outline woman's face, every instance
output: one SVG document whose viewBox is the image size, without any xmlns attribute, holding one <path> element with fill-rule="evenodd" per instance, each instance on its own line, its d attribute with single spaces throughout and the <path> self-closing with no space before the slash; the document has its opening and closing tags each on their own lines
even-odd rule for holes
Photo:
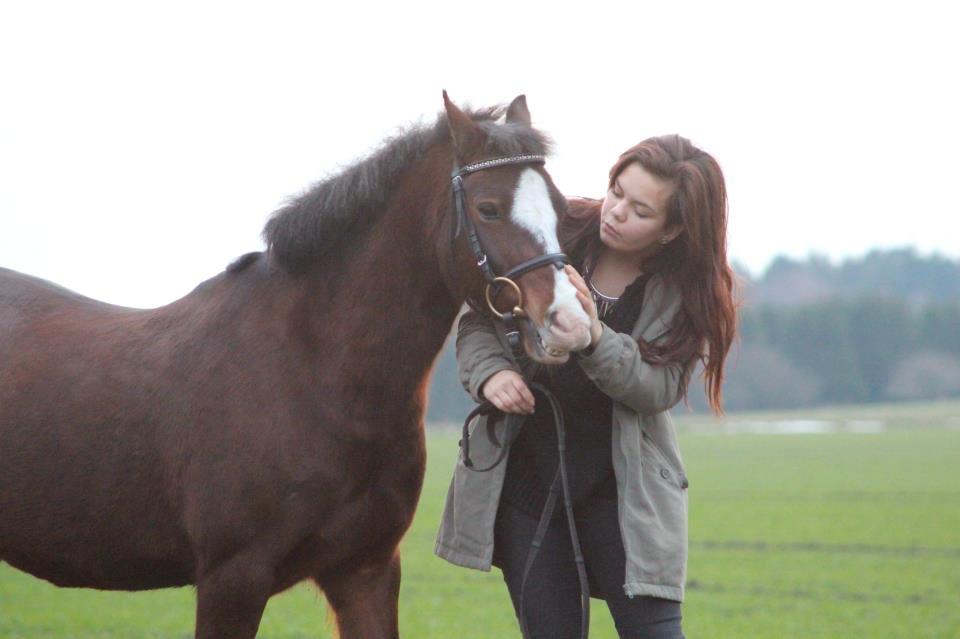
<svg viewBox="0 0 960 639">
<path fill-rule="evenodd" d="M 609 249 L 636 257 L 641 261 L 657 252 L 661 246 L 660 240 L 664 238 L 671 240 L 682 231 L 682 226 L 666 229 L 667 203 L 673 191 L 673 184 L 651 174 L 635 161 L 623 169 L 607 192 L 602 205 L 600 234 L 603 244 Z"/>
</svg>

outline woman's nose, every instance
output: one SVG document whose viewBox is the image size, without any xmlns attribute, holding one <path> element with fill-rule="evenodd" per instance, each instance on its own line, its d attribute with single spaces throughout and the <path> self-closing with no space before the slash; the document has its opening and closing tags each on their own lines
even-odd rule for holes
<svg viewBox="0 0 960 639">
<path fill-rule="evenodd" d="M 624 221 L 626 213 L 626 209 L 625 205 L 621 202 L 613 207 L 612 212 L 615 218 L 619 221 Z"/>
</svg>

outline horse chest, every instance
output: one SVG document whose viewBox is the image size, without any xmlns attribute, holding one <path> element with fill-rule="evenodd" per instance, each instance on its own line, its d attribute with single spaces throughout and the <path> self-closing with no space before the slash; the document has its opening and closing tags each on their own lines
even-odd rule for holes
<svg viewBox="0 0 960 639">
<path fill-rule="evenodd" d="M 399 527 L 405 530 L 411 520 L 422 486 L 426 455 L 422 436 L 416 439 L 400 441 L 381 447 L 377 454 L 367 457 L 367 464 L 355 466 L 345 478 L 344 511 L 356 509 L 366 528 L 375 534 Z M 335 529 L 339 518 L 335 512 L 331 522 Z"/>
<path fill-rule="evenodd" d="M 280 573 L 285 574 L 289 568 L 289 583 L 310 575 L 321 575 L 372 556 L 390 556 L 411 523 L 421 489 L 425 466 L 425 451 L 422 435 L 411 441 L 395 442 L 381 448 L 376 456 L 351 459 L 349 453 L 336 466 L 339 479 L 302 492 L 299 497 L 306 503 L 322 508 L 322 515 L 316 518 L 302 536 L 302 543 L 292 549 Z M 308 555 L 309 561 L 302 561 Z"/>
</svg>

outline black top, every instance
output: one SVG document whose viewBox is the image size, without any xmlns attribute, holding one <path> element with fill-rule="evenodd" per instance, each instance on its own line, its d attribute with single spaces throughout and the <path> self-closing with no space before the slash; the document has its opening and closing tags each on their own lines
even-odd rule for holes
<svg viewBox="0 0 960 639">
<path fill-rule="evenodd" d="M 571 357 L 567 363 L 558 367 L 540 367 L 534 379 L 549 388 L 556 396 L 563 411 L 566 428 L 566 460 L 572 501 L 575 506 L 591 497 L 615 499 L 617 495 L 616 482 L 612 464 L 612 400 L 596 387 L 582 370 L 576 357 Z M 540 516 L 558 466 L 557 436 L 551 411 L 544 401 L 539 401 L 537 411 L 527 418 L 510 451 L 501 499 L 536 517 Z M 608 309 L 607 316 L 601 318 L 613 331 L 630 333 L 641 311 L 645 286 L 650 273 L 638 277 Z M 565 518 L 562 508 L 557 508 L 553 515 L 555 520 Z"/>
</svg>

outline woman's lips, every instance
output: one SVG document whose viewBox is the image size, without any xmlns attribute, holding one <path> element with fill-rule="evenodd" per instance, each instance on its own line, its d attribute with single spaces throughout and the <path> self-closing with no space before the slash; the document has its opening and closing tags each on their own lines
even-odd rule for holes
<svg viewBox="0 0 960 639">
<path fill-rule="evenodd" d="M 619 237 L 619 233 L 608 223 L 603 221 L 602 226 L 608 233 L 609 233 L 617 237 Z"/>
</svg>

